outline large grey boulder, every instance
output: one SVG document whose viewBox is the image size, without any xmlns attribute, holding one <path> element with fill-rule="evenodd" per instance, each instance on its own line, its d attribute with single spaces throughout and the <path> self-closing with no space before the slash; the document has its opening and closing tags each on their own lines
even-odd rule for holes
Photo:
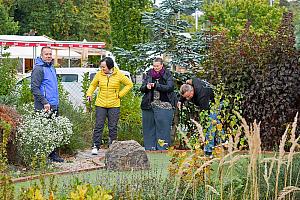
<svg viewBox="0 0 300 200">
<path fill-rule="evenodd" d="M 137 142 L 133 140 L 128 140 L 130 141 L 114 141 L 112 145 L 111 144 L 105 155 L 105 165 L 107 169 L 112 170 L 134 170 L 149 169 L 150 167 L 149 161 L 146 153 L 143 147 Z"/>
</svg>

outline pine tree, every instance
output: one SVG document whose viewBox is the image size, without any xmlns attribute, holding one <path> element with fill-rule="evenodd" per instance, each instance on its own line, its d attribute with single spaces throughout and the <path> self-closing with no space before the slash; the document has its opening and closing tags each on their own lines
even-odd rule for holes
<svg viewBox="0 0 300 200">
<path fill-rule="evenodd" d="M 141 66 L 145 68 L 151 64 L 153 59 L 157 56 L 163 56 L 164 58 L 168 58 L 169 65 L 173 67 L 177 66 L 186 67 L 193 66 L 199 67 L 199 63 L 204 59 L 203 51 L 205 44 L 204 39 L 199 31 L 193 34 L 185 33 L 192 26 L 180 16 L 190 15 L 198 7 L 201 2 L 190 1 L 188 0 L 184 1 L 172 0 L 166 0 L 161 3 L 160 7 L 156 7 L 153 12 L 144 12 L 142 19 L 142 23 L 149 29 L 150 37 L 150 42 L 140 43 L 135 45 L 133 50 L 131 51 L 120 48 L 116 48 L 115 53 L 128 63 L 128 66 L 132 66 L 129 70 L 133 73 Z"/>
</svg>

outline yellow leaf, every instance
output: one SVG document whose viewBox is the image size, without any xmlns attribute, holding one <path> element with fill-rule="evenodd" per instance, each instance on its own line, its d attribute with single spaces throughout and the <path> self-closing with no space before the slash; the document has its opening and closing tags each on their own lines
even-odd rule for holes
<svg viewBox="0 0 300 200">
<path fill-rule="evenodd" d="M 220 123 L 221 124 L 217 124 L 217 129 L 218 131 L 222 131 L 222 124 Z"/>
<path fill-rule="evenodd" d="M 217 123 L 217 121 L 215 120 L 213 120 L 211 121 L 212 125 L 216 125 Z"/>
<path fill-rule="evenodd" d="M 44 199 L 42 194 L 41 193 L 39 189 L 36 189 L 34 193 L 35 199 L 36 200 L 43 200 Z"/>
<path fill-rule="evenodd" d="M 54 194 L 52 190 L 49 196 L 49 200 L 54 200 Z"/>
<path fill-rule="evenodd" d="M 195 146 L 195 150 L 199 150 L 201 146 L 199 145 L 201 144 L 196 143 L 198 144 L 195 144 L 194 148 Z"/>
<path fill-rule="evenodd" d="M 166 145 L 169 143 L 165 143 L 165 141 L 161 139 L 158 139 L 158 143 L 162 148 L 165 144 Z"/>
</svg>

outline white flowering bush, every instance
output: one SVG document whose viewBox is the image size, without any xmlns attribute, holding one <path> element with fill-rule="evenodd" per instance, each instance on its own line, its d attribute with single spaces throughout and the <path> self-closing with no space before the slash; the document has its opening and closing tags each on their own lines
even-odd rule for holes
<svg viewBox="0 0 300 200">
<path fill-rule="evenodd" d="M 56 117 L 52 112 L 52 114 L 41 112 L 34 112 L 33 109 L 24 109 L 28 111 L 24 113 L 22 122 L 18 129 L 17 134 L 17 139 L 19 147 L 19 154 L 23 157 L 25 164 L 31 163 L 33 158 L 42 158 L 43 156 L 47 156 L 55 149 L 65 144 L 68 144 L 73 133 L 72 128 L 72 124 L 68 118 L 60 116 Z"/>
</svg>

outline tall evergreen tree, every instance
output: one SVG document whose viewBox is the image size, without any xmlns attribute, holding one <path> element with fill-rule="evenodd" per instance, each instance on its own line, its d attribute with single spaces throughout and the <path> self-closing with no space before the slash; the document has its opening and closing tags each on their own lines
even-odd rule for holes
<svg viewBox="0 0 300 200">
<path fill-rule="evenodd" d="M 149 42 L 140 43 L 134 46 L 134 50 L 130 51 L 127 51 L 121 48 L 116 48 L 116 53 L 124 59 L 128 61 L 129 65 L 134 66 L 136 69 L 141 66 L 147 67 L 152 61 L 155 56 L 163 56 L 168 58 L 169 63 L 171 67 L 179 66 L 183 67 L 192 66 L 196 66 L 198 67 L 204 56 L 202 51 L 205 45 L 203 38 L 201 33 L 197 32 L 193 34 L 185 33 L 191 26 L 186 20 L 182 19 L 182 15 L 189 15 L 199 7 L 200 1 L 199 2 L 187 0 L 183 1 L 173 0 L 166 0 L 161 3 L 160 7 L 155 8 L 153 12 L 145 12 L 142 18 L 143 24 L 149 29 L 151 38 Z"/>
</svg>

